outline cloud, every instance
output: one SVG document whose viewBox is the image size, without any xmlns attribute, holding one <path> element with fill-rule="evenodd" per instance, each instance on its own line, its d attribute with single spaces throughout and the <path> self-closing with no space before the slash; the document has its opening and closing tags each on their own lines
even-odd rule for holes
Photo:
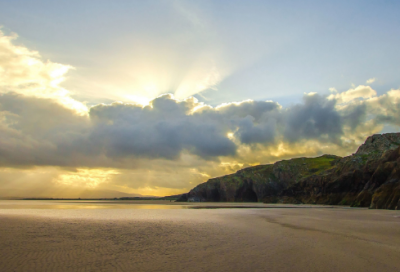
<svg viewBox="0 0 400 272">
<path fill-rule="evenodd" d="M 397 126 L 400 126 L 400 114 L 399 116 L 400 108 L 400 90 L 391 90 L 386 93 L 378 97 L 374 97 L 365 102 L 365 103 L 368 108 L 368 113 L 376 116 L 374 120 L 376 124 L 389 124 Z"/>
<path fill-rule="evenodd" d="M 337 93 L 338 92 L 336 88 L 331 87 L 330 89 L 329 87 L 329 91 L 333 93 Z"/>
<path fill-rule="evenodd" d="M 218 160 L 222 157 L 234 158 L 241 146 L 248 146 L 254 149 L 288 142 L 293 143 L 312 140 L 338 145 L 342 145 L 348 131 L 355 131 L 364 124 L 369 113 L 377 126 L 381 122 L 397 123 L 397 104 L 393 104 L 397 93 L 393 90 L 379 98 L 371 87 L 361 85 L 342 93 L 335 92 L 326 97 L 315 93 L 304 94 L 303 102 L 284 108 L 274 101 L 255 101 L 249 100 L 212 107 L 198 101 L 194 98 L 176 99 L 171 94 L 163 95 L 149 101 L 147 106 L 118 102 L 107 104 L 99 104 L 88 109 L 81 103 L 71 98 L 69 92 L 60 86 L 71 66 L 43 61 L 38 53 L 13 44 L 16 35 L 6 36 L 0 31 L 0 66 L 2 70 L 0 88 L 0 129 L 2 133 L 0 152 L 0 159 L 6 166 L 25 167 L 39 165 L 70 167 L 114 167 L 121 168 L 134 167 L 139 159 L 154 160 L 158 159 L 178 161 L 185 151 L 204 160 Z M 214 75 L 205 81 L 213 81 Z M 383 105 L 386 110 L 379 110 Z"/>
<path fill-rule="evenodd" d="M 341 93 L 332 94 L 327 97 L 330 99 L 334 99 L 339 103 L 347 103 L 356 99 L 367 99 L 373 97 L 377 95 L 376 91 L 374 90 L 369 86 L 360 85 L 358 86 Z"/>
<path fill-rule="evenodd" d="M 140 194 L 122 192 L 115 186 L 110 186 L 119 175 L 115 174 L 115 170 L 93 169 L 61 169 L 54 167 L 38 167 L 31 169 L 0 168 L 0 175 L 1 179 L 0 186 L 0 197 L 44 197 L 67 198 L 94 198 L 134 196 L 140 196 Z"/>
<path fill-rule="evenodd" d="M 230 103 L 215 108 L 199 102 L 194 98 L 178 100 L 169 94 L 151 100 L 148 106 L 118 102 L 106 105 L 102 104 L 91 107 L 87 115 L 79 115 L 73 109 L 67 108 L 48 98 L 40 98 L 11 93 L 0 95 L 0 130 L 2 134 L 0 141 L 0 160 L 4 166 L 23 167 L 34 166 L 95 167 L 134 168 L 139 160 L 164 160 L 179 161 L 185 152 L 205 160 L 219 160 L 223 157 L 236 158 L 241 146 L 248 146 L 253 149 L 264 148 L 282 143 L 300 143 L 306 141 L 316 141 L 330 145 L 343 146 L 350 136 L 364 127 L 370 132 L 370 125 L 367 121 L 371 121 L 377 126 L 387 123 L 400 126 L 399 112 L 400 96 L 398 90 L 392 90 L 381 96 L 372 96 L 376 91 L 360 86 L 354 89 L 336 95 L 337 99 L 316 94 L 305 94 L 303 102 L 283 109 L 278 103 L 267 101 L 244 101 L 240 103 Z"/>
<path fill-rule="evenodd" d="M 309 95 L 305 95 L 303 99 L 305 103 L 296 105 L 286 110 L 283 114 L 283 124 L 284 130 L 283 134 L 285 139 L 291 142 L 295 142 L 301 139 L 312 139 L 327 140 L 331 142 L 338 143 L 343 133 L 343 121 L 340 114 L 335 107 L 336 103 L 336 100 L 331 100 L 317 94 L 313 94 Z"/>
<path fill-rule="evenodd" d="M 371 78 L 367 80 L 366 83 L 367 84 L 371 84 L 377 80 L 375 78 Z"/>
<path fill-rule="evenodd" d="M 225 136 L 227 132 L 228 127 L 217 120 L 213 120 L 206 114 L 197 113 L 189 114 L 198 103 L 192 98 L 181 101 L 173 99 L 172 95 L 165 95 L 152 100 L 149 105 L 143 108 L 135 105 L 118 103 L 107 105 L 99 105 L 90 109 L 90 116 L 96 123 L 91 137 L 101 146 L 105 147 L 107 156 L 116 158 L 134 156 L 154 158 L 177 159 L 183 149 L 190 150 L 190 152 L 206 159 L 211 157 L 220 156 L 235 155 L 235 144 Z"/>
<path fill-rule="evenodd" d="M 371 90 L 358 92 L 360 96 L 355 98 L 354 90 L 366 89 L 360 86 L 338 95 L 339 99 L 315 94 L 305 94 L 302 102 L 285 108 L 275 102 L 250 100 L 213 107 L 200 102 L 193 98 L 178 100 L 171 95 L 164 95 L 150 101 L 148 106 L 118 102 L 110 104 L 101 104 L 91 107 L 87 115 L 80 115 L 73 109 L 65 107 L 52 98 L 41 98 L 14 93 L 0 94 L 0 160 L 2 168 L 34 168 L 47 169 L 53 166 L 51 176 L 41 182 L 51 182 L 54 193 L 61 188 L 84 188 L 150 195 L 176 193 L 187 190 L 211 176 L 227 174 L 240 168 L 260 163 L 267 163 L 298 156 L 313 156 L 325 153 L 345 155 L 356 150 L 357 146 L 371 134 L 379 132 L 384 124 L 400 126 L 400 90 L 392 90 L 380 96 L 370 96 Z"/>
<path fill-rule="evenodd" d="M 66 107 L 71 108 L 83 114 L 87 111 L 86 106 L 82 103 L 71 98 L 69 91 L 59 86 L 65 79 L 65 74 L 74 67 L 67 65 L 47 61 L 43 61 L 40 55 L 37 51 L 33 51 L 23 46 L 16 46 L 13 42 L 18 36 L 14 34 L 7 36 L 0 30 L 0 93 L 14 92 L 30 96 L 44 98 L 51 98 Z"/>
<path fill-rule="evenodd" d="M 60 85 L 71 67 L 42 60 L 38 53 L 12 43 L 16 36 L 6 36 L 0 33 L 0 189 L 22 187 L 14 178 L 19 170 L 25 183 L 30 179 L 29 170 L 33 172 L 32 183 L 25 193 L 43 191 L 62 192 L 69 188 L 78 196 L 78 188 L 85 189 L 144 194 L 144 195 L 171 194 L 182 192 L 211 177 L 230 173 L 244 167 L 299 156 L 312 156 L 328 153 L 344 155 L 354 152 L 359 144 L 369 135 L 381 131 L 384 125 L 400 126 L 400 90 L 391 90 L 379 96 L 370 86 L 359 85 L 340 93 L 333 89 L 330 95 L 326 96 L 315 93 L 304 94 L 302 102 L 285 107 L 276 102 L 248 100 L 223 104 L 215 107 L 203 103 L 192 97 L 176 98 L 170 93 L 148 100 L 146 105 L 120 102 L 101 104 L 88 108 L 82 103 L 71 98 L 70 93 Z M 218 71 L 211 69 L 210 75 L 204 78 L 204 86 L 212 87 L 218 80 Z"/>
<path fill-rule="evenodd" d="M 55 179 L 54 180 L 55 182 L 63 185 L 83 187 L 95 188 L 102 183 L 106 183 L 110 181 L 113 175 L 118 175 L 119 173 L 118 171 L 111 169 L 106 169 L 108 170 L 102 169 L 77 169 L 75 172 L 62 174 Z"/>
<path fill-rule="evenodd" d="M 65 165 L 70 158 L 71 160 L 71 154 L 77 149 L 81 149 L 80 153 L 85 152 L 85 144 L 77 144 L 84 140 L 87 133 L 90 128 L 90 124 L 87 117 L 78 115 L 74 109 L 67 108 L 52 99 L 46 98 L 40 98 L 12 93 L 0 94 L 0 132 L 2 136 L 0 139 L 0 160 L 3 166 L 9 165 L 20 166 L 47 165 Z"/>
</svg>

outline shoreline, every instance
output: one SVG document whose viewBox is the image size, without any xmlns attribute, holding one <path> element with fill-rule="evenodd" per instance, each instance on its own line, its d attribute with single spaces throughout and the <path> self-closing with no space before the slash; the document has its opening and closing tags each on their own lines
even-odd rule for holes
<svg viewBox="0 0 400 272">
<path fill-rule="evenodd" d="M 281 209 L 292 208 L 320 208 L 343 209 L 369 209 L 364 207 L 352 207 L 345 205 L 331 205 L 309 204 L 273 204 L 257 202 L 182 202 L 171 202 L 167 200 L 146 200 L 118 201 L 106 200 L 102 201 L 96 200 L 82 200 L 78 201 L 74 200 L 5 200 L 0 200 L 0 209 L 72 209 L 273 209 L 277 208 Z"/>
</svg>

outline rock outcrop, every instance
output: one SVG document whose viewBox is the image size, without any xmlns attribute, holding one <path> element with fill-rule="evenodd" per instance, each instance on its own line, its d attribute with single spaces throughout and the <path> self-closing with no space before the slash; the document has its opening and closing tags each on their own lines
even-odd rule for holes
<svg viewBox="0 0 400 272">
<path fill-rule="evenodd" d="M 205 202 L 210 201 L 217 202 L 221 201 L 228 202 L 233 202 L 237 201 L 244 202 L 260 202 L 272 198 L 276 198 L 284 189 L 306 177 L 320 173 L 333 167 L 341 158 L 337 156 L 329 155 L 325 155 L 317 158 L 299 158 L 288 160 L 279 161 L 274 164 L 254 166 L 240 170 L 234 174 L 224 176 L 211 179 L 204 183 L 199 185 L 193 189 L 187 194 L 183 195 L 178 201 L 194 201 Z"/>
<path fill-rule="evenodd" d="M 197 186 L 188 193 L 181 196 L 177 201 L 208 201 L 217 202 L 221 201 L 234 202 L 299 203 L 308 203 L 338 205 L 346 205 L 384 209 L 400 209 L 400 133 L 391 133 L 387 134 L 370 136 L 363 145 L 361 145 L 355 154 L 343 158 L 332 155 L 325 155 L 315 158 L 299 158 L 277 162 L 273 164 L 251 167 L 240 170 L 234 174 L 211 179 L 204 183 Z"/>
</svg>

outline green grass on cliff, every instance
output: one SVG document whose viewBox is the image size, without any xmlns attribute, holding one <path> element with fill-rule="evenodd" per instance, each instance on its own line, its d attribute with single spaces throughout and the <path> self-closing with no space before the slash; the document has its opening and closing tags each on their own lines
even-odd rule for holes
<svg viewBox="0 0 400 272">
<path fill-rule="evenodd" d="M 298 158 L 289 160 L 281 161 L 275 164 L 283 171 L 288 171 L 292 172 L 294 176 L 298 178 L 302 178 L 310 176 L 315 174 L 319 174 L 325 171 L 334 167 L 334 161 L 340 158 L 336 156 L 330 155 L 323 155 L 323 156 L 312 158 Z"/>
<path fill-rule="evenodd" d="M 306 159 L 307 161 L 307 169 L 302 173 L 303 177 L 308 176 L 315 174 L 319 174 L 324 171 L 325 171 L 334 167 L 334 166 L 333 162 L 338 159 L 338 157 L 330 156 L 320 156 L 322 157 L 310 158 Z"/>
<path fill-rule="evenodd" d="M 242 184 L 244 179 L 250 179 L 254 182 L 266 182 L 269 180 L 277 181 L 281 178 L 275 175 L 281 173 L 291 175 L 296 180 L 316 174 L 319 174 L 334 167 L 334 161 L 340 158 L 340 157 L 329 155 L 324 155 L 316 158 L 298 158 L 276 162 L 275 164 L 261 165 L 250 167 L 240 170 L 236 173 L 210 180 L 211 182 L 224 181 L 227 186 L 237 186 Z"/>
</svg>

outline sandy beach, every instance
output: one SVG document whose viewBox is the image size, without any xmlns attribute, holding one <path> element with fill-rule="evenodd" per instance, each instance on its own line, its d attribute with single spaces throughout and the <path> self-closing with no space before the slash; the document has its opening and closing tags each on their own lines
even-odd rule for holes
<svg viewBox="0 0 400 272">
<path fill-rule="evenodd" d="M 400 271 L 400 212 L 387 210 L 349 209 L 345 207 L 289 206 L 270 205 L 264 210 L 265 204 L 202 204 L 197 207 L 238 205 L 254 207 L 245 209 L 193 209 L 176 204 L 150 202 L 114 204 L 101 202 L 85 204 L 47 201 L 25 202 L 0 201 L 0 271 Z"/>
</svg>

